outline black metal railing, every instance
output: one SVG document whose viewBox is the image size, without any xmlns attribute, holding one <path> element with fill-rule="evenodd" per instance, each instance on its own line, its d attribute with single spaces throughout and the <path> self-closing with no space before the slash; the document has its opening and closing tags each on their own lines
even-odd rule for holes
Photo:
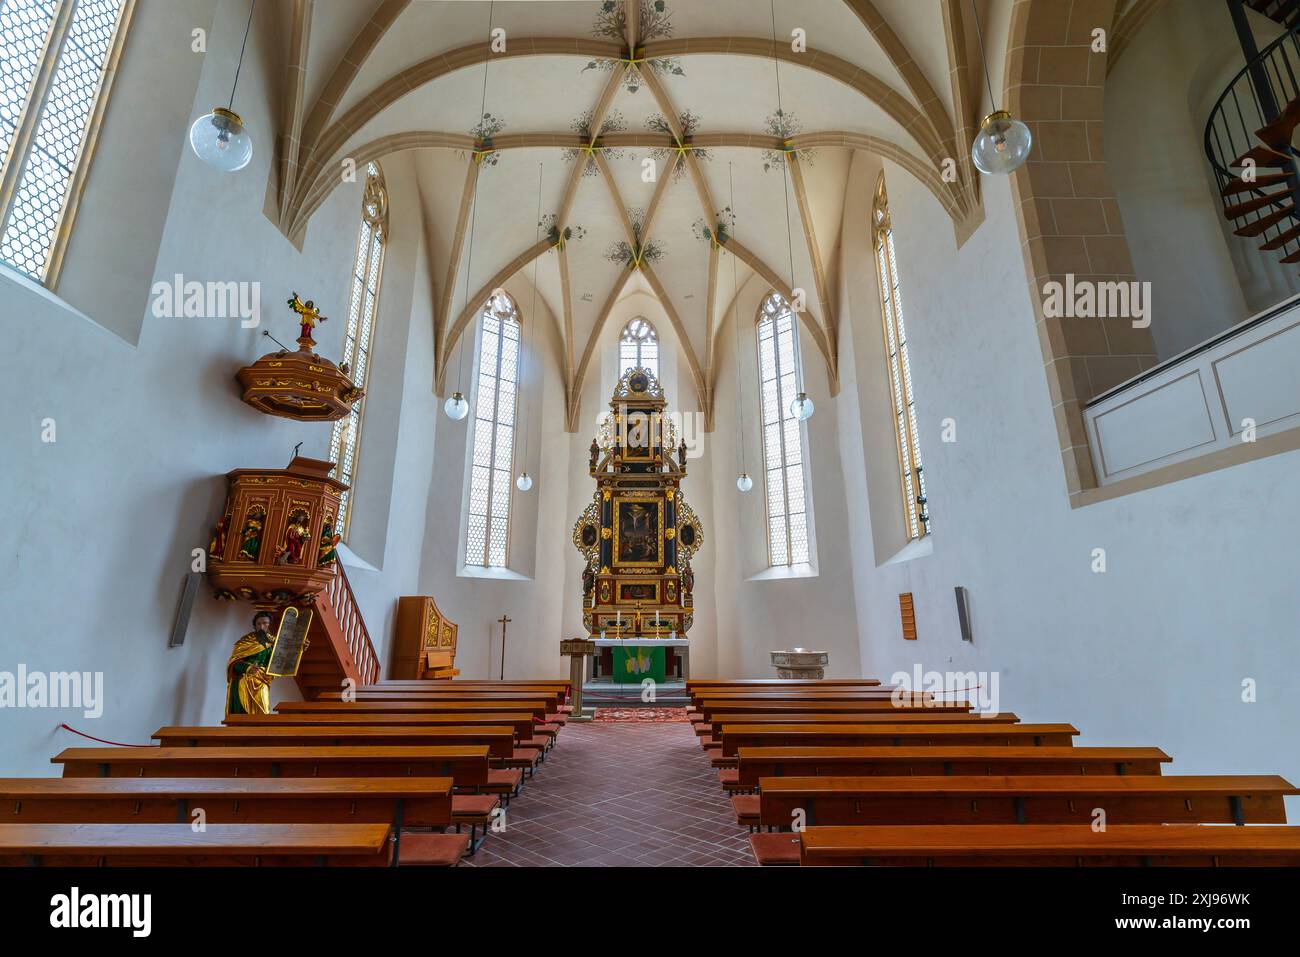
<svg viewBox="0 0 1300 957">
<path fill-rule="evenodd" d="M 1289 158 L 1277 166 L 1258 164 L 1254 175 L 1264 183 L 1243 185 L 1238 161 L 1252 149 L 1265 145 L 1256 134 L 1259 129 L 1276 120 L 1288 104 L 1300 97 L 1300 27 L 1275 39 L 1234 76 L 1212 108 L 1204 134 L 1205 151 L 1213 169 L 1225 209 L 1252 199 L 1289 190 L 1292 207 L 1290 214 L 1265 227 L 1254 226 L 1253 238 L 1279 252 L 1283 258 L 1300 254 L 1300 236 L 1279 243 L 1278 239 L 1300 225 L 1300 167 L 1297 163 L 1298 152 L 1288 143 L 1277 150 Z M 1239 230 L 1275 217 L 1281 206 L 1272 204 L 1235 217 Z M 1225 195 L 1223 191 L 1232 184 L 1243 188 Z M 1284 174 L 1285 180 L 1269 179 L 1275 173 Z"/>
</svg>

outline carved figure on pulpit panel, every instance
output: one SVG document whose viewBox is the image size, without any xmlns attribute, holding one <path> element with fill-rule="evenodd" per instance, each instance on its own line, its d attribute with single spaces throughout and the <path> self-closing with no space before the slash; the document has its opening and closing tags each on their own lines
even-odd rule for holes
<svg viewBox="0 0 1300 957">
<path fill-rule="evenodd" d="M 240 547 L 237 557 L 241 560 L 257 562 L 260 552 L 261 542 L 266 515 L 264 507 L 260 505 L 253 505 L 246 514 L 244 525 L 240 535 Z"/>
<path fill-rule="evenodd" d="M 226 514 L 215 524 L 207 555 L 210 559 L 223 560 L 230 524 L 230 515 Z"/>
<path fill-rule="evenodd" d="M 258 610 L 253 619 L 253 631 L 237 639 L 227 664 L 227 687 L 226 714 L 269 714 L 269 690 L 272 680 L 266 670 L 274 643 L 270 630 L 274 619 L 270 612 Z"/>
<path fill-rule="evenodd" d="M 321 539 L 318 548 L 317 568 L 334 563 L 337 559 L 337 546 L 341 539 L 341 535 L 336 534 L 334 530 L 334 518 L 331 514 L 327 514 L 322 528 Z"/>
<path fill-rule="evenodd" d="M 310 538 L 309 529 L 309 514 L 301 508 L 292 510 L 286 527 L 284 544 L 276 560 L 278 564 L 304 564 L 305 547 Z"/>
</svg>

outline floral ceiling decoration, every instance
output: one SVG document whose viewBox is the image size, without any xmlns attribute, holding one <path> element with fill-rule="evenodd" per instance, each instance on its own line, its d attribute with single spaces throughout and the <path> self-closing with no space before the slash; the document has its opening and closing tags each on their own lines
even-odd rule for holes
<svg viewBox="0 0 1300 957">
<path fill-rule="evenodd" d="M 645 83 L 640 71 L 647 67 L 657 76 L 686 76 L 679 59 L 675 57 L 663 57 L 646 60 L 639 55 L 638 49 L 628 51 L 622 59 L 595 58 L 586 64 L 582 72 L 590 70 L 612 71 L 622 69 L 625 73 L 623 84 L 628 93 L 636 93 Z M 671 15 L 664 0 L 640 0 L 638 37 L 641 43 L 672 37 Z M 627 31 L 626 6 L 616 0 L 603 0 L 593 23 L 592 35 L 625 43 Z"/>
<path fill-rule="evenodd" d="M 562 154 L 566 162 L 578 160 L 584 163 L 582 176 L 595 176 L 598 172 L 598 166 L 595 161 L 595 152 L 599 150 L 606 160 L 620 160 L 628 154 L 621 148 L 604 146 L 601 142 L 601 138 L 607 135 L 626 131 L 627 123 L 621 111 L 612 108 L 601 122 L 598 132 L 593 136 L 591 126 L 593 111 L 588 110 L 573 120 L 569 127 L 582 138 L 586 145 L 564 149 Z"/>
</svg>

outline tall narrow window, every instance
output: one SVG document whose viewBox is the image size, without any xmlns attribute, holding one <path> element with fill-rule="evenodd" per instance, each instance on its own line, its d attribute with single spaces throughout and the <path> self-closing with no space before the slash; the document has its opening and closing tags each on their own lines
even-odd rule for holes
<svg viewBox="0 0 1300 957">
<path fill-rule="evenodd" d="M 618 373 L 619 378 L 631 368 L 640 367 L 648 370 L 659 379 L 659 344 L 655 327 L 647 320 L 639 316 L 629 321 L 623 330 L 620 339 L 620 357 Z"/>
<path fill-rule="evenodd" d="M 789 410 L 798 393 L 798 350 L 796 320 L 788 302 L 774 291 L 763 301 L 757 331 L 768 528 L 769 558 L 771 566 L 785 566 L 809 563 L 809 550 L 804 469 L 803 434 L 800 421 Z"/>
<path fill-rule="evenodd" d="M 134 0 L 3 0 L 0 4 L 0 169 L 0 261 L 36 280 L 51 286 L 55 284 L 78 204 Z"/>
<path fill-rule="evenodd" d="M 487 301 L 480 316 L 480 340 L 470 483 L 469 511 L 466 544 L 466 566 L 503 567 L 507 564 L 514 439 L 517 405 L 520 322 L 515 304 L 508 295 L 499 292 Z"/>
<path fill-rule="evenodd" d="M 885 343 L 906 523 L 911 540 L 930 533 L 930 519 L 917 426 L 903 309 L 885 181 L 882 173 L 879 180 L 873 207 L 874 244 L 879 278 Z"/>
<path fill-rule="evenodd" d="M 364 391 L 367 385 L 371 351 L 377 319 L 377 306 L 387 234 L 388 199 L 382 171 L 376 163 L 372 162 L 367 166 L 358 243 L 351 280 L 350 304 L 341 362 L 347 362 L 353 383 Z M 348 416 L 334 422 L 328 457 L 339 466 L 335 477 L 355 488 L 357 472 L 359 444 L 367 400 L 364 396 L 353 405 Z M 352 491 L 341 494 L 338 527 L 345 536 L 350 525 Z"/>
</svg>

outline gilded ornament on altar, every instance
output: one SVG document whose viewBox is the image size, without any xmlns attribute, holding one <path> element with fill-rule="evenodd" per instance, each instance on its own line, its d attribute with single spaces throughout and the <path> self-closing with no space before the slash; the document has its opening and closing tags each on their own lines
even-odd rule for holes
<svg viewBox="0 0 1300 957">
<path fill-rule="evenodd" d="M 661 385 L 651 371 L 635 367 L 622 375 L 591 445 L 590 473 L 597 485 L 598 499 L 583 512 L 574 528 L 574 544 L 587 562 L 583 575 L 584 621 L 593 633 L 612 630 L 623 636 L 685 636 L 693 617 L 691 592 L 677 568 L 689 568 L 689 559 L 703 542 L 699 522 L 679 489 L 687 469 L 685 446 L 679 446 Z"/>
<path fill-rule="evenodd" d="M 316 343 L 312 335 L 315 325 L 328 320 L 312 300 L 305 301 L 295 292 L 287 304 L 297 316 L 300 328 L 297 351 L 282 350 L 265 355 L 252 364 L 239 370 L 236 377 L 243 388 L 242 400 L 262 412 L 301 421 L 333 421 L 345 417 L 363 393 L 351 380 L 346 364 L 340 367 L 315 353 Z"/>
</svg>

